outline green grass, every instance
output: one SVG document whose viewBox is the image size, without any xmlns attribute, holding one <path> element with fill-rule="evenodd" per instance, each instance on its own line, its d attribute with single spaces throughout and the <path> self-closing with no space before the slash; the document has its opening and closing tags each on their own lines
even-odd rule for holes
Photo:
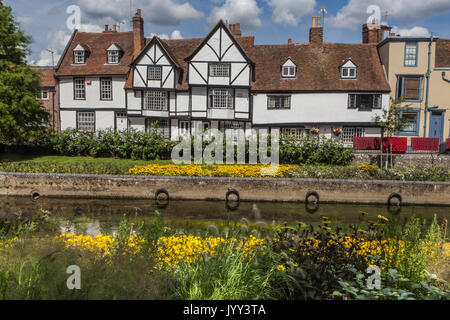
<svg viewBox="0 0 450 320">
<path fill-rule="evenodd" d="M 121 175 L 128 174 L 128 170 L 136 165 L 145 165 L 154 163 L 163 164 L 168 164 L 172 161 L 164 160 L 150 161 L 112 158 L 71 157 L 69 156 L 45 156 L 31 155 L 9 154 L 4 154 L 0 156 L 0 172 L 18 172 L 41 173 L 59 173 L 82 174 L 106 174 Z"/>
</svg>

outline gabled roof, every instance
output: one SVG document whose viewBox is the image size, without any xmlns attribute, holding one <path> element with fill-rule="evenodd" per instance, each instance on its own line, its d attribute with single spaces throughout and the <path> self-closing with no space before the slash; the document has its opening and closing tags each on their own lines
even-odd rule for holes
<svg viewBox="0 0 450 320">
<path fill-rule="evenodd" d="M 150 41 L 147 41 L 147 43 L 144 48 L 138 56 L 133 60 L 132 65 L 135 65 L 137 61 L 141 59 L 143 55 L 145 55 L 147 51 L 151 46 L 155 44 L 158 45 L 169 59 L 170 62 L 174 65 L 179 68 L 180 67 L 178 62 L 171 52 L 169 47 L 166 44 L 162 43 L 161 39 L 157 36 L 153 36 Z"/>
<path fill-rule="evenodd" d="M 351 58 L 350 58 L 346 60 L 343 60 L 343 62 L 341 66 L 340 65 L 341 69 L 343 67 L 354 68 L 358 66 L 353 62 Z"/>
<path fill-rule="evenodd" d="M 57 67 L 56 76 L 109 75 L 127 75 L 129 71 L 129 66 L 132 62 L 133 50 L 133 32 L 116 32 L 94 33 L 79 32 L 75 31 Z M 79 43 L 89 48 L 90 54 L 84 65 L 73 65 L 73 50 Z M 123 55 L 118 64 L 106 64 L 106 51 L 113 43 L 117 44 L 123 51 Z"/>
<path fill-rule="evenodd" d="M 120 46 L 120 45 L 116 43 L 112 43 L 107 49 L 108 50 L 114 51 L 118 50 L 116 51 L 122 51 L 123 53 L 123 49 Z"/>
<path fill-rule="evenodd" d="M 241 37 L 236 38 L 234 37 L 226 25 L 223 20 L 220 20 L 204 39 L 197 47 L 189 56 L 185 58 L 186 61 L 190 61 L 210 39 L 215 33 L 218 29 L 222 27 L 240 52 L 247 61 L 249 63 L 254 64 L 252 60 L 243 49 L 237 40 L 237 39 Z"/>
<path fill-rule="evenodd" d="M 435 67 L 450 67 L 450 39 L 439 39 L 436 44 L 436 56 Z"/>
</svg>

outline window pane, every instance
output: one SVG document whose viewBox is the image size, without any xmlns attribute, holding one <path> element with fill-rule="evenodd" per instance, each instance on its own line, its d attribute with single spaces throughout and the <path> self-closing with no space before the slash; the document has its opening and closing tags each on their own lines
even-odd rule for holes
<svg viewBox="0 0 450 320">
<path fill-rule="evenodd" d="M 109 51 L 108 52 L 108 63 L 114 64 L 119 62 L 119 51 L 115 50 L 111 50 Z"/>
<path fill-rule="evenodd" d="M 163 91 L 145 91 L 144 94 L 144 109 L 146 110 L 161 111 L 167 111 L 168 109 L 168 105 L 167 92 Z"/>
<path fill-rule="evenodd" d="M 95 131 L 95 112 L 78 112 L 77 123 L 78 130 L 93 132 Z"/>
<path fill-rule="evenodd" d="M 112 80 L 110 79 L 101 79 L 101 90 L 100 94 L 101 96 L 101 100 L 112 100 Z"/>
<path fill-rule="evenodd" d="M 228 64 L 211 64 L 210 67 L 210 76 L 213 77 L 229 77 L 230 65 Z"/>
<path fill-rule="evenodd" d="M 402 115 L 402 119 L 404 119 L 408 121 L 408 122 L 402 130 L 402 132 L 409 132 L 414 133 L 416 132 L 417 114 L 416 112 L 403 112 Z"/>
<path fill-rule="evenodd" d="M 343 77 L 347 77 L 348 75 L 348 68 L 343 68 Z"/>
<path fill-rule="evenodd" d="M 233 107 L 233 99 L 232 90 L 230 89 L 211 89 L 209 95 L 210 103 L 209 107 L 212 108 L 218 108 L 223 109 L 227 108 L 232 109 Z"/>
<path fill-rule="evenodd" d="M 289 109 L 290 107 L 290 96 L 286 96 L 284 95 L 282 96 L 268 96 L 268 109 Z"/>
<path fill-rule="evenodd" d="M 415 66 L 417 61 L 417 47 L 416 43 L 406 43 L 405 46 L 405 66 Z"/>
<path fill-rule="evenodd" d="M 149 67 L 148 68 L 148 80 L 161 80 L 162 76 L 162 68 L 158 66 L 151 66 Z"/>
<path fill-rule="evenodd" d="M 416 77 L 405 77 L 404 80 L 404 99 L 411 100 L 419 100 L 420 98 L 420 78 Z"/>
<path fill-rule="evenodd" d="M 74 79 L 74 98 L 77 99 L 85 99 L 85 80 L 83 79 Z"/>
</svg>

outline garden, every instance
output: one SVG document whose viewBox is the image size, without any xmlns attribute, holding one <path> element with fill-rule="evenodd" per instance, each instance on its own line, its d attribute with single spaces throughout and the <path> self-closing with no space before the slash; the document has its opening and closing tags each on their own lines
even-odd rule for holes
<svg viewBox="0 0 450 320">
<path fill-rule="evenodd" d="M 450 295 L 450 247 L 440 220 L 436 216 L 428 221 L 412 216 L 407 217 L 378 215 L 377 219 L 371 219 L 362 211 L 356 223 L 334 226 L 326 216 L 322 216 L 319 223 L 253 223 L 245 219 L 220 223 L 196 223 L 167 220 L 157 211 L 151 216 L 143 218 L 139 209 L 134 211 L 124 214 L 114 231 L 91 236 L 76 228 L 69 232 L 60 232 L 63 222 L 46 210 L 29 216 L 18 214 L 0 219 L 0 299 L 205 299 L 209 300 L 234 299 L 358 300 L 363 299 L 448 299 Z M 67 266 L 80 267 L 81 289 L 69 290 L 67 286 Z M 81 223 L 79 216 L 69 223 Z"/>
<path fill-rule="evenodd" d="M 170 159 L 172 150 L 177 142 L 164 139 L 156 130 L 146 133 L 130 130 L 122 132 L 107 130 L 91 133 L 74 130 L 67 130 L 60 133 L 47 134 L 31 144 L 16 146 L 3 146 L 4 153 L 0 155 L 0 172 L 60 173 L 81 174 L 144 175 L 214 176 L 219 177 L 262 177 L 260 168 L 266 166 L 259 164 L 235 164 L 217 165 L 197 164 L 175 165 Z M 353 150 L 345 148 L 341 140 L 310 136 L 306 136 L 300 140 L 289 137 L 281 139 L 279 149 L 280 166 L 277 174 L 263 177 L 312 178 L 327 179 L 355 179 L 421 181 L 450 181 L 450 169 L 436 166 L 402 166 L 390 168 L 380 168 L 374 165 L 352 165 Z M 249 163 L 249 145 L 247 140 L 245 148 L 245 161 Z M 203 141 L 203 148 L 210 142 Z M 226 148 L 225 144 L 223 150 L 225 160 Z"/>
</svg>

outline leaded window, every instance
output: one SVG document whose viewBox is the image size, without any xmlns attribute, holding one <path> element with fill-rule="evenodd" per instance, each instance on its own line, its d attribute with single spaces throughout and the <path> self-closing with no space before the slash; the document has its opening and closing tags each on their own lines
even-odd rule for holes
<svg viewBox="0 0 450 320">
<path fill-rule="evenodd" d="M 409 42 L 405 44 L 405 50 L 404 65 L 409 67 L 413 67 L 417 66 L 417 43 L 413 42 Z"/>
<path fill-rule="evenodd" d="M 95 132 L 95 112 L 78 112 L 77 115 L 77 126 L 78 130 L 91 132 Z"/>
<path fill-rule="evenodd" d="M 100 99 L 103 100 L 112 100 L 112 79 L 110 78 L 102 78 L 100 81 Z"/>
<path fill-rule="evenodd" d="M 110 64 L 118 64 L 119 62 L 119 58 L 120 54 L 118 50 L 108 50 L 107 53 L 107 63 Z"/>
<path fill-rule="evenodd" d="M 149 66 L 148 69 L 148 80 L 161 80 L 162 78 L 162 70 L 161 66 Z"/>
<path fill-rule="evenodd" d="M 282 128 L 281 130 L 281 134 L 283 139 L 287 139 L 289 137 L 293 137 L 297 140 L 301 140 L 308 132 L 308 130 L 304 128 Z"/>
<path fill-rule="evenodd" d="M 76 50 L 72 53 L 74 53 L 74 64 L 84 64 L 85 62 L 85 51 L 83 50 Z"/>
<path fill-rule="evenodd" d="M 163 111 L 167 111 L 168 109 L 168 95 L 166 91 L 145 91 L 144 94 L 144 99 L 143 106 L 144 110 Z"/>
<path fill-rule="evenodd" d="M 222 63 L 218 64 L 211 64 L 210 67 L 210 76 L 213 77 L 229 77 L 230 75 L 230 66 L 229 64 L 225 64 Z"/>
<path fill-rule="evenodd" d="M 353 137 L 364 137 L 365 135 L 365 128 L 361 127 L 344 127 L 342 136 L 344 144 L 353 144 Z"/>
<path fill-rule="evenodd" d="M 233 93 L 232 89 L 218 88 L 214 88 L 216 89 L 211 89 L 209 92 L 209 108 L 220 109 L 233 109 Z"/>
<path fill-rule="evenodd" d="M 75 78 L 74 81 L 74 99 L 77 100 L 82 100 L 86 99 L 85 84 L 85 79 L 83 78 Z"/>
<path fill-rule="evenodd" d="M 287 95 L 278 95 L 276 96 L 268 96 L 268 109 L 289 109 L 290 107 L 291 96 Z"/>
</svg>

